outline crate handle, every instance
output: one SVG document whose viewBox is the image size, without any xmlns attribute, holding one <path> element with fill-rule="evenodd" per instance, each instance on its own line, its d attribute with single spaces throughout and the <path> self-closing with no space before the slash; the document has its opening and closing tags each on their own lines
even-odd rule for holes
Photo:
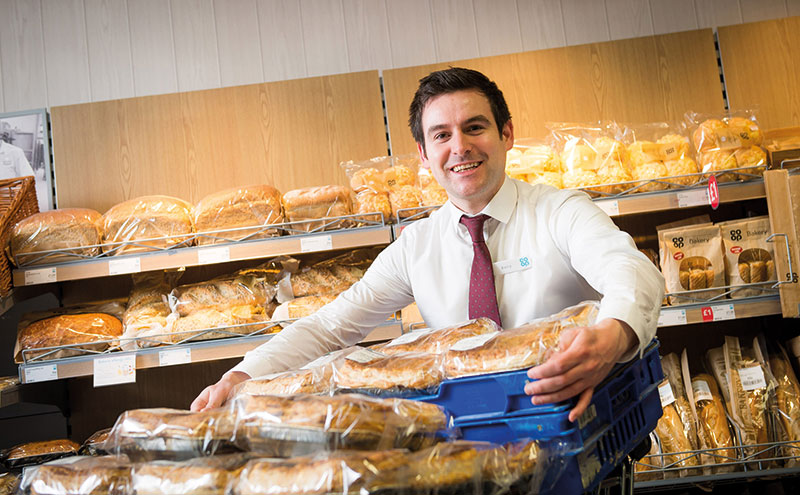
<svg viewBox="0 0 800 495">
<path fill-rule="evenodd" d="M 786 247 L 788 266 L 790 277 L 794 272 L 792 265 L 792 259 L 789 242 L 788 241 L 788 235 L 784 233 L 774 233 L 766 239 L 766 242 L 774 242 L 773 239 L 778 236 L 782 236 Z M 777 288 L 784 284 L 793 283 L 792 279 L 788 281 L 783 280 L 779 280 L 770 288 Z"/>
</svg>

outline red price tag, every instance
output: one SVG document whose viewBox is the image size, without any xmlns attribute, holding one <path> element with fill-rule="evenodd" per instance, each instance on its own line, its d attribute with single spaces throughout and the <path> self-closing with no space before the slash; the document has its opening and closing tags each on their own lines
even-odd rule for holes
<svg viewBox="0 0 800 495">
<path fill-rule="evenodd" d="M 710 204 L 715 211 L 718 208 L 720 201 L 718 185 L 715 175 L 710 175 L 708 182 L 708 195 Z"/>
<path fill-rule="evenodd" d="M 703 322 L 707 322 L 714 321 L 714 313 L 712 308 L 710 307 L 702 307 L 701 311 L 702 315 Z"/>
</svg>

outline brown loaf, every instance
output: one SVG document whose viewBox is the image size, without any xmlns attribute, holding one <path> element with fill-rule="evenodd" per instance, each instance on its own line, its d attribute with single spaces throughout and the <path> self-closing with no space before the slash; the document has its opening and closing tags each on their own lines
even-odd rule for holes
<svg viewBox="0 0 800 495">
<path fill-rule="evenodd" d="M 110 434 L 110 438 L 118 442 L 122 439 L 161 438 L 186 438 L 203 440 L 210 438 L 230 438 L 233 433 L 233 420 L 227 412 L 219 409 L 201 412 L 194 412 L 164 408 L 136 409 L 126 411 L 119 417 Z"/>
<path fill-rule="evenodd" d="M 282 199 L 286 218 L 290 222 L 348 215 L 352 214 L 352 206 L 350 192 L 348 188 L 341 186 L 330 185 L 293 190 L 284 194 Z M 301 230 L 311 230 L 321 227 L 322 223 L 312 222 L 307 224 L 293 227 Z"/>
<path fill-rule="evenodd" d="M 193 206 L 180 199 L 167 196 L 145 196 L 126 201 L 115 205 L 102 216 L 103 242 L 110 245 L 104 247 L 104 251 L 108 252 L 123 242 L 166 237 L 170 238 L 145 242 L 145 246 L 133 245 L 125 246 L 113 253 L 117 254 L 146 251 L 150 245 L 155 248 L 166 248 L 186 242 L 193 234 Z"/>
<path fill-rule="evenodd" d="M 313 295 L 332 294 L 338 294 L 345 291 L 356 282 L 362 278 L 365 271 L 363 268 L 357 266 L 337 265 L 321 265 L 314 266 L 291 275 L 290 280 L 294 297 L 301 297 Z"/>
<path fill-rule="evenodd" d="M 400 353 L 389 356 L 375 352 L 372 359 L 364 363 L 354 360 L 349 356 L 334 364 L 334 375 L 337 386 L 343 389 L 358 389 L 385 390 L 398 388 L 417 389 L 425 389 L 437 386 L 443 380 L 442 360 L 441 356 L 424 353 Z M 352 355 L 360 354 L 357 352 Z"/>
<path fill-rule="evenodd" d="M 38 213 L 28 217 L 17 223 L 13 228 L 10 238 L 10 250 L 20 264 L 51 263 L 61 261 L 79 259 L 74 256 L 66 255 L 54 255 L 38 260 L 39 255 L 22 256 L 26 253 L 41 251 L 66 250 L 77 255 L 88 256 L 98 255 L 100 251 L 98 246 L 101 242 L 101 232 L 98 224 L 101 217 L 100 213 L 91 209 L 77 208 L 69 208 Z M 96 246 L 83 249 L 76 249 L 87 246 Z"/>
<path fill-rule="evenodd" d="M 199 201 L 194 210 L 195 216 L 194 220 L 196 233 L 220 230 L 274 224 L 283 222 L 283 217 L 281 209 L 281 194 L 277 189 L 269 185 L 255 185 L 245 187 L 228 189 L 214 193 L 205 197 Z M 249 235 L 248 239 L 257 239 L 278 235 L 278 230 L 270 229 L 260 232 L 255 228 L 217 234 L 219 238 L 198 236 L 198 245 L 212 244 L 229 239 L 239 240 Z"/>
<path fill-rule="evenodd" d="M 265 307 L 257 305 L 240 305 L 222 309 L 210 308 L 199 309 L 186 316 L 181 317 L 176 320 L 173 327 L 173 332 L 170 336 L 170 342 L 178 342 L 188 339 L 195 341 L 230 337 L 229 333 L 242 334 L 249 334 L 255 332 L 264 326 L 257 324 L 268 322 L 270 317 Z M 201 330 L 211 329 L 217 327 L 220 331 L 208 332 L 201 332 Z M 270 328 L 270 332 L 274 332 L 280 329 L 279 325 Z M 247 326 L 235 326 L 247 324 Z"/>
<path fill-rule="evenodd" d="M 100 341 L 111 340 L 118 337 L 122 334 L 122 323 L 118 318 L 104 313 L 87 313 L 83 314 L 71 314 L 56 316 L 36 321 L 21 329 L 18 338 L 21 350 L 80 344 L 88 344 L 80 347 L 85 349 L 102 350 L 108 348 L 108 344 L 91 344 Z"/>
<path fill-rule="evenodd" d="M 181 286 L 175 289 L 177 297 L 176 309 L 180 316 L 187 316 L 199 310 L 210 308 L 225 309 L 232 306 L 247 305 L 264 305 L 272 296 L 274 290 L 267 279 L 259 277 L 237 276 L 233 278 L 212 280 L 203 283 Z"/>
<path fill-rule="evenodd" d="M 131 474 L 131 467 L 124 461 L 111 456 L 81 458 L 71 463 L 49 463 L 38 466 L 24 482 L 29 488 L 30 495 L 71 495 L 76 494 L 99 495 L 116 495 L 129 493 L 129 489 Z"/>
<path fill-rule="evenodd" d="M 60 439 L 56 440 L 52 440 L 32 442 L 18 445 L 10 449 L 7 454 L 7 459 L 12 460 L 44 455 L 51 454 L 76 454 L 80 446 L 76 442 L 66 439 Z"/>
<path fill-rule="evenodd" d="M 316 296 L 308 296 L 294 299 L 286 303 L 288 308 L 288 317 L 291 319 L 301 318 L 312 314 L 331 302 L 338 296 L 335 294 L 324 294 Z"/>
<path fill-rule="evenodd" d="M 134 466 L 132 473 L 132 491 L 139 495 L 181 495 L 190 493 L 194 495 L 224 495 L 229 482 L 235 479 L 251 456 L 244 454 L 235 454 L 196 458 L 181 462 L 159 461 L 143 463 Z"/>
<path fill-rule="evenodd" d="M 385 354 L 395 354 L 405 352 L 442 353 L 447 351 L 455 343 L 466 338 L 498 331 L 500 327 L 489 318 L 482 317 L 465 323 L 428 332 L 420 331 L 421 336 L 414 341 L 403 343 L 396 343 L 392 341 L 372 347 L 376 350 Z"/>
</svg>

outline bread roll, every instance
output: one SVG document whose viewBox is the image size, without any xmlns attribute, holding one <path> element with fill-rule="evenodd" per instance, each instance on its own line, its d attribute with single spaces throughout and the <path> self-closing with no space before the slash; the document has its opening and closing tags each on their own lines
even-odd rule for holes
<svg viewBox="0 0 800 495">
<path fill-rule="evenodd" d="M 194 209 L 195 231 L 199 233 L 229 229 L 240 229 L 244 227 L 259 227 L 283 222 L 283 217 L 281 209 L 281 195 L 279 191 L 270 185 L 253 185 L 251 186 L 228 189 L 211 194 L 200 200 Z M 216 234 L 208 236 L 198 236 L 197 245 L 215 244 L 229 240 L 258 239 L 279 235 L 279 231 L 275 229 L 270 229 L 258 232 L 262 229 L 254 228 Z"/>
<path fill-rule="evenodd" d="M 666 177 L 670 174 L 662 161 L 646 162 L 634 167 L 632 171 L 632 176 L 634 180 L 646 180 L 661 179 Z M 646 192 L 663 190 L 669 188 L 669 184 L 658 182 L 641 182 L 633 185 L 640 185 L 637 191 L 642 192 Z"/>
<path fill-rule="evenodd" d="M 718 172 L 738 168 L 737 162 L 732 150 L 712 150 L 698 155 L 699 166 L 704 173 Z M 736 173 L 720 173 L 716 174 L 718 182 L 728 182 L 737 180 L 738 176 Z"/>
<path fill-rule="evenodd" d="M 24 265 L 78 260 L 82 258 L 95 256 L 100 253 L 101 233 L 99 222 L 101 216 L 97 211 L 81 208 L 67 208 L 43 212 L 32 215 L 18 222 L 11 231 L 9 245 L 13 259 L 18 265 Z M 27 254 L 32 252 L 66 250 L 64 254 Z"/>
<path fill-rule="evenodd" d="M 746 180 L 753 178 L 745 174 L 760 176 L 762 176 L 767 164 L 767 157 L 765 151 L 758 146 L 751 146 L 738 149 L 734 152 L 734 157 L 737 163 L 737 168 L 747 168 L 739 175 L 739 179 Z"/>
<path fill-rule="evenodd" d="M 741 136 L 746 136 L 743 139 L 745 145 L 761 146 L 763 139 L 763 134 L 758 125 L 751 119 L 740 117 L 730 117 L 727 122 L 728 128 L 732 131 Z"/>
<path fill-rule="evenodd" d="M 355 199 L 355 214 L 363 215 L 365 220 L 372 222 L 379 222 L 390 223 L 393 218 L 391 205 L 388 194 L 384 192 L 376 192 L 365 190 L 356 194 Z M 365 214 L 375 212 L 383 214 L 381 215 L 364 215 Z"/>
<path fill-rule="evenodd" d="M 389 198 L 391 205 L 393 218 L 405 218 L 413 215 L 417 212 L 401 212 L 402 209 L 417 208 L 422 205 L 422 195 L 420 189 L 412 185 L 403 185 L 389 189 Z"/>
<path fill-rule="evenodd" d="M 727 129 L 727 125 L 723 121 L 716 119 L 708 119 L 701 123 L 693 133 L 692 137 L 695 148 L 698 153 L 704 153 L 718 148 L 718 131 Z"/>
<path fill-rule="evenodd" d="M 107 211 L 101 218 L 103 233 L 104 252 L 113 252 L 114 255 L 152 250 L 154 248 L 166 248 L 189 243 L 194 230 L 193 221 L 193 207 L 188 203 L 180 199 L 167 196 L 143 196 L 117 204 Z M 136 244 L 124 245 L 135 240 Z"/>
<path fill-rule="evenodd" d="M 109 347 L 109 343 L 100 341 L 109 341 L 122 336 L 122 323 L 118 318 L 104 313 L 86 313 L 82 314 L 66 314 L 43 319 L 31 323 L 20 330 L 18 336 L 19 345 L 22 350 L 82 344 L 74 350 L 59 351 L 59 354 L 51 354 L 46 357 L 50 359 L 81 354 L 80 349 L 103 351 Z M 34 353 L 26 353 L 27 357 L 41 356 L 48 350 Z"/>
<path fill-rule="evenodd" d="M 367 167 L 356 170 L 353 174 L 350 179 L 351 188 L 357 193 L 365 192 L 378 193 L 384 193 L 387 189 L 383 174 L 381 171 L 373 167 Z"/>
<path fill-rule="evenodd" d="M 341 186 L 330 185 L 326 186 L 312 187 L 289 191 L 284 194 L 282 199 L 286 218 L 289 222 L 299 222 L 307 220 L 350 215 L 353 210 L 349 188 Z M 307 222 L 293 226 L 292 228 L 301 231 L 310 231 L 320 229 L 326 230 L 350 225 L 350 221 L 334 221 L 329 223 L 321 222 Z"/>
<path fill-rule="evenodd" d="M 405 186 L 411 186 L 415 185 L 415 175 L 411 168 L 401 165 L 396 165 L 383 170 L 383 179 L 389 189 Z"/>
<path fill-rule="evenodd" d="M 693 174 L 697 174 L 699 171 L 696 162 L 688 156 L 685 156 L 679 159 L 664 161 L 664 165 L 667 169 L 667 173 L 670 177 Z M 699 181 L 699 176 L 695 175 L 687 177 L 670 178 L 669 182 L 686 186 L 692 185 Z"/>
<path fill-rule="evenodd" d="M 421 189 L 422 199 L 422 206 L 437 206 L 442 205 L 448 200 L 448 196 L 446 190 L 442 188 L 431 187 Z"/>
</svg>

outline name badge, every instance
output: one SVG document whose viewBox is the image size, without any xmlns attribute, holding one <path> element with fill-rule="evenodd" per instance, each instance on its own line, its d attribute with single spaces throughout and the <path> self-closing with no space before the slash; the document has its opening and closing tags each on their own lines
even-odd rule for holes
<svg viewBox="0 0 800 495">
<path fill-rule="evenodd" d="M 529 269 L 533 266 L 530 257 L 524 256 L 522 257 L 495 262 L 494 265 L 501 274 L 507 274 L 521 271 Z"/>
</svg>

